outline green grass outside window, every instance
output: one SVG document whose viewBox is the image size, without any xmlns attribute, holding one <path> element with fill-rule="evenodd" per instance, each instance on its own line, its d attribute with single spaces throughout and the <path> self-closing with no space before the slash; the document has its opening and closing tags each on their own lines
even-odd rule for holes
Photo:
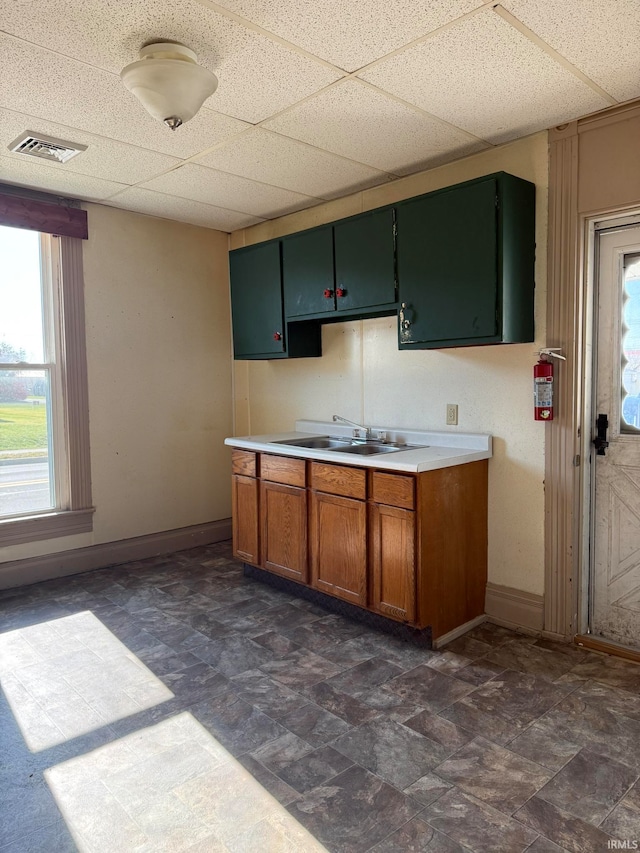
<svg viewBox="0 0 640 853">
<path fill-rule="evenodd" d="M 36 403 L 31 401 L 15 403 L 0 403 L 0 451 L 33 451 L 47 448 L 47 426 L 45 402 L 43 398 Z"/>
</svg>

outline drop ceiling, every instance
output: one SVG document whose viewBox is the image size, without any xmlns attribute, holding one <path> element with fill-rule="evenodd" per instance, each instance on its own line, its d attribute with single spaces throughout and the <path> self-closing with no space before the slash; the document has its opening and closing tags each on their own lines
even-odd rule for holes
<svg viewBox="0 0 640 853">
<path fill-rule="evenodd" d="M 119 0 L 0 0 L 0 51 L 4 71 L 0 77 L 0 181 L 228 231 L 289 213 L 477 152 L 633 98 L 640 97 L 640 15 L 637 0 L 504 0 L 500 3 L 477 0 L 273 0 Z M 219 77 L 219 87 L 194 119 L 174 132 L 152 119 L 119 81 L 120 69 L 137 58 L 140 46 L 151 40 L 177 40 L 196 50 L 199 62 Z M 87 149 L 66 164 L 50 163 L 8 151 L 9 144 L 26 130 L 87 145 Z"/>
</svg>

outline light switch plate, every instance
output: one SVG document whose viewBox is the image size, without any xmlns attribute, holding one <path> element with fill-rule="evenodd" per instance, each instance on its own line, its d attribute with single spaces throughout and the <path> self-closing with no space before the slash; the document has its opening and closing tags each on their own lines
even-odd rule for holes
<svg viewBox="0 0 640 853">
<path fill-rule="evenodd" d="M 446 425 L 458 425 L 458 404 L 447 404 L 446 409 Z"/>
</svg>

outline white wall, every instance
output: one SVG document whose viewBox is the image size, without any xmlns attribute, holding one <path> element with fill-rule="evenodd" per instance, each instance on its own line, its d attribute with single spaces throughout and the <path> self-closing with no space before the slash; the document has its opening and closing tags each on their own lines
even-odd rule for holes
<svg viewBox="0 0 640 853">
<path fill-rule="evenodd" d="M 208 229 L 158 219 L 98 205 L 87 205 L 90 238 L 83 243 L 93 501 L 96 508 L 93 533 L 3 548 L 0 563 L 227 518 L 230 514 L 230 455 L 222 440 L 232 432 L 232 402 L 228 278 L 228 235 Z"/>
<path fill-rule="evenodd" d="M 370 424 L 428 429 L 488 432 L 494 436 L 494 456 L 490 463 L 489 490 L 489 581 L 538 594 L 543 593 L 544 549 L 543 526 L 544 502 L 544 424 L 532 421 L 532 367 L 545 340 L 545 314 L 548 159 L 547 133 L 541 134 L 308 211 L 232 234 L 232 247 L 253 243 L 496 171 L 503 170 L 534 182 L 537 188 L 536 341 L 530 344 L 460 348 L 435 351 L 398 351 L 395 317 L 323 326 L 323 356 L 319 359 L 234 363 L 235 433 L 239 435 L 291 429 L 296 418 L 330 419 L 333 413 Z M 445 407 L 448 402 L 459 404 L 459 427 L 445 427 Z"/>
</svg>

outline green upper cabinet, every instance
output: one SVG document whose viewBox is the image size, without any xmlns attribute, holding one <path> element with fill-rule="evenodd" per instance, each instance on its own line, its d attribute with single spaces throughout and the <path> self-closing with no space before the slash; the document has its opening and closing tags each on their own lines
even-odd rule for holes
<svg viewBox="0 0 640 853">
<path fill-rule="evenodd" d="M 400 203 L 397 207 L 397 266 L 400 304 L 399 341 L 400 349 L 448 347 L 533 340 L 534 270 L 535 243 L 534 224 L 535 185 L 504 173 L 490 176 Z"/>
<path fill-rule="evenodd" d="M 335 311 L 333 235 L 333 226 L 329 225 L 285 237 L 282 241 L 283 277 L 286 314 L 288 318 L 313 316 Z"/>
<path fill-rule="evenodd" d="M 501 172 L 328 224 L 230 252 L 234 352 L 237 359 L 265 359 L 320 356 L 321 352 L 321 323 L 399 314 L 399 349 L 422 349 L 533 341 L 534 327 L 535 185 Z"/>
<path fill-rule="evenodd" d="M 285 312 L 287 319 L 314 317 L 325 321 L 338 318 L 339 313 L 349 317 L 393 312 L 397 307 L 396 298 L 394 247 L 394 211 L 390 208 L 385 208 L 282 238 Z"/>
<path fill-rule="evenodd" d="M 235 359 L 261 359 L 284 358 L 321 355 L 319 323 L 298 323 L 295 328 L 289 329 L 284 325 L 280 241 L 274 240 L 230 252 L 230 274 L 234 355 Z"/>
<path fill-rule="evenodd" d="M 389 207 L 334 223 L 336 311 L 356 311 L 387 306 L 396 307 L 396 291 L 394 249 L 394 223 L 395 211 Z"/>
</svg>

